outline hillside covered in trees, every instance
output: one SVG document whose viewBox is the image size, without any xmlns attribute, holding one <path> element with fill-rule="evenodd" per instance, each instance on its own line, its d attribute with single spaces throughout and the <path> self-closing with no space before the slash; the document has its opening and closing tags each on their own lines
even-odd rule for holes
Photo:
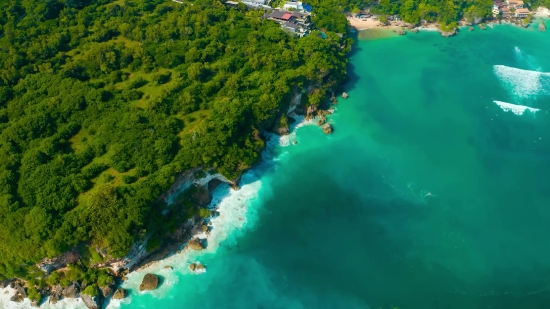
<svg viewBox="0 0 550 309">
<path fill-rule="evenodd" d="M 160 0 L 57 0 L 45 1 L 16 0 L 0 2 L 0 150 L 0 278 L 36 278 L 32 265 L 44 257 L 53 257 L 84 243 L 91 248 L 90 258 L 97 258 L 97 250 L 115 258 L 123 256 L 134 242 L 147 235 L 164 233 L 174 226 L 174 216 L 162 216 L 165 204 L 157 200 L 183 171 L 197 166 L 211 172 L 219 172 L 232 180 L 257 161 L 264 144 L 260 135 L 289 104 L 292 94 L 309 85 L 335 86 L 344 79 L 350 41 L 338 37 L 329 31 L 347 32 L 347 24 L 342 14 L 336 24 L 319 14 L 316 20 L 328 34 L 327 40 L 315 35 L 297 39 L 285 34 L 276 23 L 261 18 L 263 12 L 227 8 L 217 0 L 200 0 L 182 3 Z M 322 91 L 310 96 L 308 104 L 317 104 L 324 95 Z"/>
</svg>

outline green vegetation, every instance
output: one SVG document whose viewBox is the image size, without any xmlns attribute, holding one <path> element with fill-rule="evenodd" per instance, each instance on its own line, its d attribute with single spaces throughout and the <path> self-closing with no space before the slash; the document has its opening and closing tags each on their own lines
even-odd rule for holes
<svg viewBox="0 0 550 309">
<path fill-rule="evenodd" d="M 314 20 L 329 36 L 325 40 L 313 35 L 298 39 L 286 35 L 278 24 L 260 19 L 263 12 L 227 8 L 217 0 L 198 0 L 187 4 L 158 0 L 72 0 L 42 1 L 19 0 L 0 2 L 0 128 L 0 278 L 38 278 L 33 265 L 42 258 L 56 256 L 75 246 L 85 244 L 97 249 L 86 255 L 85 265 L 111 257 L 123 257 L 134 242 L 152 234 L 159 236 L 173 228 L 180 217 L 166 214 L 166 205 L 157 199 L 183 171 L 196 167 L 214 168 L 231 180 L 257 161 L 264 144 L 257 133 L 272 125 L 274 120 L 287 106 L 294 91 L 312 84 L 322 86 L 321 92 L 338 84 L 345 76 L 349 39 L 342 39 L 330 32 L 347 33 L 347 20 L 328 5 L 319 5 Z M 73 266 L 65 272 L 50 276 L 47 283 L 59 283 L 65 286 L 75 279 L 98 284 L 100 280 L 93 271 Z M 189 208 L 187 216 L 197 214 L 197 209 Z"/>
<path fill-rule="evenodd" d="M 83 294 L 93 297 L 97 296 L 99 294 L 97 286 L 94 284 L 93 284 L 86 286 L 86 288 L 82 291 L 82 295 Z"/>
</svg>

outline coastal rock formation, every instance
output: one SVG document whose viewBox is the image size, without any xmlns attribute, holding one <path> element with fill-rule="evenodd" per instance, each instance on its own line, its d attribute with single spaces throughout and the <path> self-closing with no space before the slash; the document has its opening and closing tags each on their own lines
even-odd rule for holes
<svg viewBox="0 0 550 309">
<path fill-rule="evenodd" d="M 205 248 L 203 241 L 200 239 L 196 238 L 187 242 L 187 247 L 188 247 L 194 250 L 201 250 Z"/>
<path fill-rule="evenodd" d="M 323 133 L 324 132 L 326 134 L 331 134 L 332 132 L 332 128 L 330 124 L 331 123 L 327 123 L 322 126 Z"/>
<path fill-rule="evenodd" d="M 482 23 L 480 24 L 479 25 L 480 29 L 485 30 L 486 30 L 486 25 Z"/>
<path fill-rule="evenodd" d="M 24 288 L 18 285 L 16 286 L 15 287 L 15 295 L 13 295 L 10 299 L 11 301 L 21 303 L 27 296 L 26 292 Z"/>
<path fill-rule="evenodd" d="M 543 21 L 541 21 L 538 26 L 538 30 L 543 32 L 546 31 L 545 22 Z"/>
<path fill-rule="evenodd" d="M 155 290 L 158 286 L 159 281 L 159 277 L 156 275 L 149 273 L 144 276 L 144 277 L 141 284 L 140 283 L 139 289 L 140 291 Z"/>
<path fill-rule="evenodd" d="M 82 294 L 81 297 L 81 298 L 88 309 L 99 309 L 101 308 L 101 304 L 100 299 L 98 295 L 92 297 L 92 296 L 86 294 Z"/>
<path fill-rule="evenodd" d="M 445 37 L 448 37 L 453 36 L 457 34 L 457 29 L 455 28 L 450 31 L 446 32 L 444 31 L 440 31 L 441 35 Z"/>
<path fill-rule="evenodd" d="M 172 270 L 174 268 L 172 266 L 168 265 L 164 266 L 164 269 L 168 269 Z"/>
<path fill-rule="evenodd" d="M 414 33 L 418 33 L 419 32 L 418 28 L 413 28 L 411 31 Z"/>
<path fill-rule="evenodd" d="M 399 35 L 405 35 L 406 33 L 404 30 L 400 29 L 397 31 L 398 36 Z"/>
<path fill-rule="evenodd" d="M 60 299 L 58 295 L 50 295 L 49 299 L 49 303 L 52 304 L 56 304 Z"/>
<path fill-rule="evenodd" d="M 205 266 L 200 263 L 201 262 L 197 262 L 195 263 L 191 263 L 189 266 L 189 267 L 192 272 L 196 272 L 201 273 L 205 271 L 206 270 Z"/>
<path fill-rule="evenodd" d="M 115 299 L 121 299 L 125 298 L 127 293 L 125 289 L 122 288 L 118 288 L 115 292 L 112 298 Z"/>
<path fill-rule="evenodd" d="M 62 291 L 62 296 L 65 298 L 77 298 L 79 293 L 79 288 L 77 283 L 75 282 L 72 283 Z"/>
<path fill-rule="evenodd" d="M 468 29 L 469 31 L 473 31 L 474 29 L 474 28 L 470 26 Z"/>
<path fill-rule="evenodd" d="M 40 307 L 38 303 L 39 302 L 35 300 L 31 302 L 31 307 L 36 307 L 36 308 Z"/>
<path fill-rule="evenodd" d="M 102 296 L 105 298 L 110 297 L 113 292 L 113 288 L 111 286 L 107 285 L 107 286 L 100 288 Z"/>
<path fill-rule="evenodd" d="M 323 125 L 326 121 L 326 116 L 323 114 L 322 114 L 317 118 L 319 118 L 317 123 L 319 126 Z"/>
<path fill-rule="evenodd" d="M 345 92 L 344 93 L 343 91 L 342 96 L 344 99 L 348 98 L 349 95 Z"/>
</svg>

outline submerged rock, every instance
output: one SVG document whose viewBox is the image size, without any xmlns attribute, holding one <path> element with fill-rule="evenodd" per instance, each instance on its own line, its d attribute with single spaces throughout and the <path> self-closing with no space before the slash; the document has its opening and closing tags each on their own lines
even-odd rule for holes
<svg viewBox="0 0 550 309">
<path fill-rule="evenodd" d="M 399 35 L 405 35 L 406 33 L 404 30 L 400 29 L 397 31 L 398 36 Z"/>
<path fill-rule="evenodd" d="M 344 93 L 343 91 L 342 96 L 344 99 L 348 98 L 349 95 L 345 92 Z"/>
<path fill-rule="evenodd" d="M 414 33 L 418 33 L 420 31 L 416 28 L 413 28 L 411 31 Z"/>
<path fill-rule="evenodd" d="M 127 293 L 125 289 L 122 288 L 118 288 L 115 292 L 112 298 L 115 299 L 121 299 L 125 298 Z"/>
<path fill-rule="evenodd" d="M 140 291 L 155 290 L 158 286 L 159 281 L 159 277 L 158 276 L 154 274 L 149 273 L 144 276 L 144 277 L 141 284 L 140 283 L 139 289 Z"/>
<path fill-rule="evenodd" d="M 541 21 L 538 26 L 538 30 L 544 32 L 546 30 L 545 23 L 544 21 Z"/>
<path fill-rule="evenodd" d="M 468 29 L 469 31 L 473 31 L 474 29 L 474 28 L 470 26 Z"/>
</svg>

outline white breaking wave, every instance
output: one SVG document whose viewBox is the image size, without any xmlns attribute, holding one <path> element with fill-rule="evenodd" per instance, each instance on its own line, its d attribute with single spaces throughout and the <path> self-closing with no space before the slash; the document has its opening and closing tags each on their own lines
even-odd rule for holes
<svg viewBox="0 0 550 309">
<path fill-rule="evenodd" d="M 495 103 L 504 111 L 506 112 L 510 111 L 517 115 L 523 115 L 526 110 L 528 110 L 533 113 L 537 113 L 540 109 L 530 107 L 522 105 L 518 105 L 499 101 L 492 101 Z"/>
<path fill-rule="evenodd" d="M 501 81 L 506 84 L 513 93 L 515 95 L 520 98 L 527 98 L 543 94 L 547 94 L 549 90 L 550 80 L 550 73 L 539 72 L 530 70 L 526 70 L 500 65 L 495 65 L 494 68 L 495 75 L 500 78 Z"/>
</svg>

